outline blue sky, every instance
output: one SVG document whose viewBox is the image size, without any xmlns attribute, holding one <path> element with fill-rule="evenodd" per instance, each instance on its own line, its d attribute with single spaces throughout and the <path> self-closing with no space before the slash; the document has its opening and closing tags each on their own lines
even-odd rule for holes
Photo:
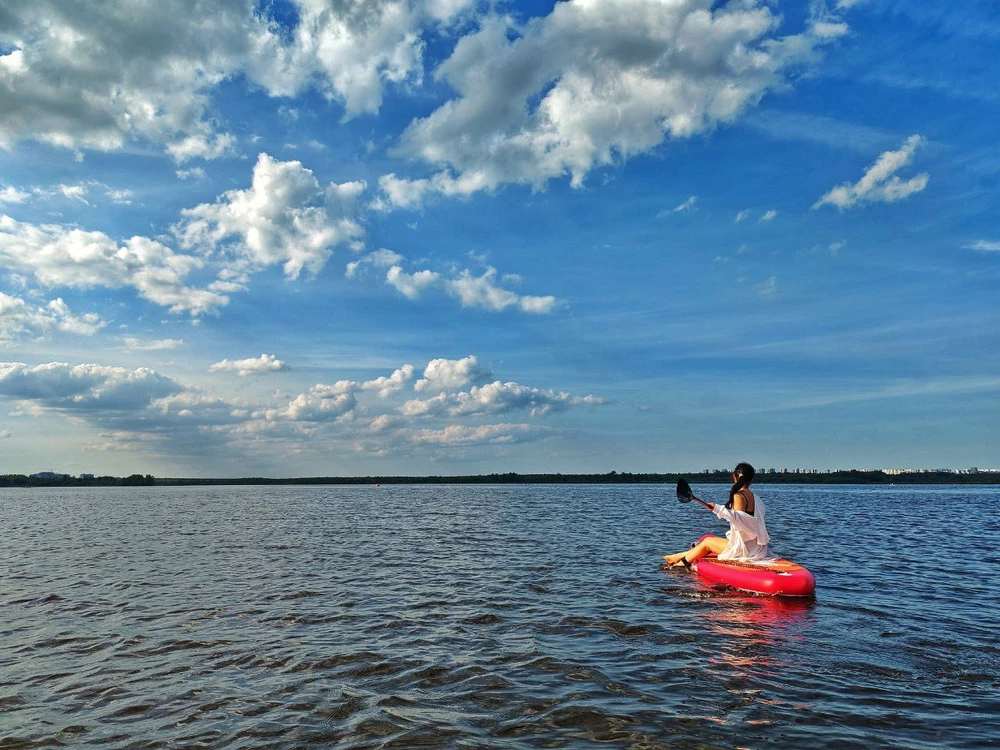
<svg viewBox="0 0 1000 750">
<path fill-rule="evenodd" d="M 999 465 L 1000 112 L 1000 12 L 992 2 L 941 3 L 862 0 L 805 3 L 642 0 L 497 1 L 441 0 L 159 2 L 126 0 L 95 5 L 36 0 L 0 9 L 0 473 L 43 471 L 192 476 L 418 475 L 505 472 L 691 471 L 748 460 L 760 467 L 965 467 Z"/>
</svg>

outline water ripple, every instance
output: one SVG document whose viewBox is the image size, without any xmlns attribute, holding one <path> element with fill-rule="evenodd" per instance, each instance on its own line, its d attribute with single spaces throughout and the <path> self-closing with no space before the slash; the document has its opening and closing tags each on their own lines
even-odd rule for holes
<svg viewBox="0 0 1000 750">
<path fill-rule="evenodd" d="M 605 746 L 627 748 L 834 747 L 978 748 L 996 746 L 1000 730 L 1000 648 L 996 646 L 998 569 L 987 550 L 998 549 L 1000 526 L 989 522 L 969 529 L 959 508 L 994 504 L 1000 496 L 993 488 L 765 487 L 776 548 L 812 567 L 820 584 L 816 600 L 774 600 L 709 586 L 685 571 L 662 571 L 657 561 L 713 527 L 711 517 L 678 507 L 661 487 L 418 487 L 156 488 L 0 491 L 0 514 L 7 554 L 0 564 L 0 749 L 48 747 L 357 748 L 500 748 Z M 928 564 L 948 538 L 967 540 L 961 575 Z M 894 529 L 900 507 L 907 509 L 907 527 Z"/>
</svg>

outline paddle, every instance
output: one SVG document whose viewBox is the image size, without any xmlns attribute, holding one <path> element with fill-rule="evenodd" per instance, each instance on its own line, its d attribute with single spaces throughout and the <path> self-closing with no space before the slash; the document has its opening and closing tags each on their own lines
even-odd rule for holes
<svg viewBox="0 0 1000 750">
<path fill-rule="evenodd" d="M 687 503 L 694 500 L 711 510 L 714 507 L 710 504 L 693 495 L 693 493 L 687 481 L 683 478 L 679 478 L 677 485 L 676 492 L 679 502 L 683 503 Z"/>
</svg>

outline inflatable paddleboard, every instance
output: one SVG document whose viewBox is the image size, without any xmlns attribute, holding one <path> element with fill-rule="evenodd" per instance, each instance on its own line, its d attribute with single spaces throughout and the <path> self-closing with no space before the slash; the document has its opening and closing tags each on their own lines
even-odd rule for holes
<svg viewBox="0 0 1000 750">
<path fill-rule="evenodd" d="M 804 597 L 813 596 L 815 591 L 815 580 L 813 574 L 805 567 L 784 559 L 777 559 L 767 563 L 754 563 L 717 559 L 713 554 L 693 562 L 690 568 L 703 578 L 747 592 L 775 596 L 791 596 Z"/>
</svg>

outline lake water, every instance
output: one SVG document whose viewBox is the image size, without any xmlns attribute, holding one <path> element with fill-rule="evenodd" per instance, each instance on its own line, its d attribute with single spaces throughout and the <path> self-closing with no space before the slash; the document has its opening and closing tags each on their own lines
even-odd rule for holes
<svg viewBox="0 0 1000 750">
<path fill-rule="evenodd" d="M 767 486 L 754 485 L 766 502 L 773 550 L 811 568 L 818 582 L 815 601 L 775 600 L 710 588 L 686 571 L 661 571 L 660 558 L 723 526 L 705 509 L 676 503 L 671 486 L 535 486 L 232 487 L 0 490 L 0 747 L 204 748 L 509 748 L 605 746 L 615 748 L 1000 748 L 1000 524 L 998 487 L 883 487 Z M 700 497 L 723 500 L 727 487 L 694 486 Z"/>
</svg>

